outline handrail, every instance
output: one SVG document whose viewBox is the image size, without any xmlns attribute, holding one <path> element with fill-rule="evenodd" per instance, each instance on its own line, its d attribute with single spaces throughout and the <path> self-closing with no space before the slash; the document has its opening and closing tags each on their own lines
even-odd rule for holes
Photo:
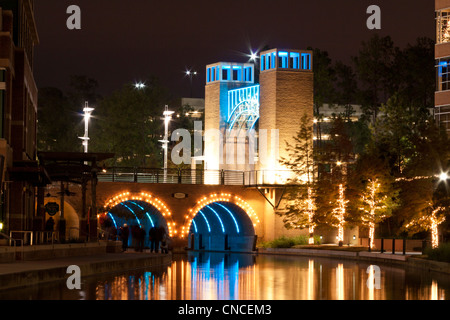
<svg viewBox="0 0 450 320">
<path fill-rule="evenodd" d="M 0 236 L 2 236 L 9 240 L 10 245 L 10 247 L 13 240 L 14 246 L 14 260 L 16 260 L 17 246 L 16 241 L 20 241 L 21 245 L 21 249 L 22 253 L 21 255 L 23 259 L 24 253 L 24 244 L 23 239 L 16 239 L 12 238 L 6 234 L 0 232 Z"/>
<path fill-rule="evenodd" d="M 174 168 L 165 170 L 160 168 L 116 167 L 105 168 L 105 172 L 98 172 L 98 178 L 100 182 L 121 182 L 144 183 L 179 184 L 190 184 L 231 185 L 240 185 L 252 187 L 256 186 L 275 185 L 299 185 L 304 183 L 298 180 L 300 173 L 294 170 L 254 170 L 250 171 L 228 170 L 176 169 Z"/>
</svg>

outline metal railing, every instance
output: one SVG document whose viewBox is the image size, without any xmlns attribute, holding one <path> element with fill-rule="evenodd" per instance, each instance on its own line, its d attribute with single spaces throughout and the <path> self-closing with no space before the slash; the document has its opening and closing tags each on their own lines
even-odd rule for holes
<svg viewBox="0 0 450 320">
<path fill-rule="evenodd" d="M 103 182 L 118 182 L 141 183 L 180 184 L 209 185 L 236 185 L 247 186 L 270 185 L 276 185 L 297 184 L 297 176 L 294 171 L 284 170 L 265 170 L 245 171 L 223 170 L 211 170 L 169 169 L 136 168 L 130 167 L 113 167 L 111 168 L 106 168 L 105 172 L 98 172 L 98 181 Z"/>
<path fill-rule="evenodd" d="M 23 259 L 24 255 L 24 243 L 23 239 L 14 239 L 9 236 L 6 234 L 0 232 L 0 236 L 6 238 L 8 241 L 9 239 L 9 245 L 14 244 L 14 259 L 17 260 L 17 242 L 20 242 L 21 246 L 21 259 Z"/>
</svg>

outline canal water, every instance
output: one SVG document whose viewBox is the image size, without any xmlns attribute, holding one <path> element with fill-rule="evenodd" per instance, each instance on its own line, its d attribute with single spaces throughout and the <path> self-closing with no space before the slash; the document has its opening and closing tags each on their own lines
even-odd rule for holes
<svg viewBox="0 0 450 320">
<path fill-rule="evenodd" d="M 190 253 L 183 255 L 175 255 L 171 264 L 152 268 L 147 270 L 138 270 L 92 277 L 82 278 L 81 290 L 68 290 L 65 281 L 0 292 L 0 299 L 43 300 L 265 300 L 450 300 L 450 276 L 438 273 L 432 273 L 419 269 L 408 269 L 386 265 L 335 259 L 266 255 L 208 253 Z"/>
</svg>

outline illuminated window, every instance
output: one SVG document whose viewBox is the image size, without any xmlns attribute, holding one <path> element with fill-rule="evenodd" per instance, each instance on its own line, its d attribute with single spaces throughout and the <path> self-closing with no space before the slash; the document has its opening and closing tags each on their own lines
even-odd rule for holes
<svg viewBox="0 0 450 320">
<path fill-rule="evenodd" d="M 302 69 L 305 70 L 311 70 L 311 54 L 306 53 L 302 53 Z"/>
<path fill-rule="evenodd" d="M 450 9 L 444 9 L 446 10 L 437 11 L 436 14 L 436 34 L 437 44 L 443 43 L 450 42 Z"/>
<path fill-rule="evenodd" d="M 262 55 L 261 58 L 261 71 L 263 71 L 267 68 L 265 68 L 265 64 L 266 58 L 265 60 L 266 55 Z"/>
<path fill-rule="evenodd" d="M 231 80 L 236 81 L 242 81 L 242 67 L 240 66 L 233 66 L 233 79 Z"/>
<path fill-rule="evenodd" d="M 450 57 L 446 57 L 448 58 L 443 58 L 436 60 L 436 73 L 437 91 L 441 91 L 450 90 Z"/>
<path fill-rule="evenodd" d="M 222 69 L 222 80 L 225 81 L 232 80 L 230 79 L 230 75 L 231 67 L 230 66 L 223 66 Z"/>
<path fill-rule="evenodd" d="M 278 67 L 281 68 L 287 68 L 289 67 L 288 62 L 288 53 L 286 52 L 278 52 L 278 62 L 279 60 Z"/>
<path fill-rule="evenodd" d="M 290 52 L 289 58 L 289 68 L 294 69 L 300 69 L 300 54 L 296 52 Z"/>
<path fill-rule="evenodd" d="M 211 82 L 211 78 L 210 75 L 212 68 L 208 68 L 207 71 L 207 83 Z"/>
<path fill-rule="evenodd" d="M 253 77 L 252 73 L 252 69 L 251 67 L 247 67 L 244 69 L 245 77 L 244 81 L 248 82 L 252 82 L 252 77 Z"/>
</svg>

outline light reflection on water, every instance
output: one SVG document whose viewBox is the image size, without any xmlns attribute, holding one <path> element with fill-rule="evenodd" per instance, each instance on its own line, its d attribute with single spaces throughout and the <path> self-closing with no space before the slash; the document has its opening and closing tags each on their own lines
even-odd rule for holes
<svg viewBox="0 0 450 320">
<path fill-rule="evenodd" d="M 366 263 L 332 259 L 319 258 L 211 253 L 190 253 L 186 255 L 174 255 L 174 261 L 169 265 L 143 270 L 83 279 L 81 291 L 67 289 L 65 282 L 45 285 L 0 293 L 0 299 L 32 299 L 73 300 L 77 299 L 100 300 L 406 300 L 433 300 L 450 299 L 450 281 L 449 276 L 417 270 L 412 270 L 384 265 L 372 266 Z M 369 277 L 376 281 L 368 282 Z"/>
</svg>

